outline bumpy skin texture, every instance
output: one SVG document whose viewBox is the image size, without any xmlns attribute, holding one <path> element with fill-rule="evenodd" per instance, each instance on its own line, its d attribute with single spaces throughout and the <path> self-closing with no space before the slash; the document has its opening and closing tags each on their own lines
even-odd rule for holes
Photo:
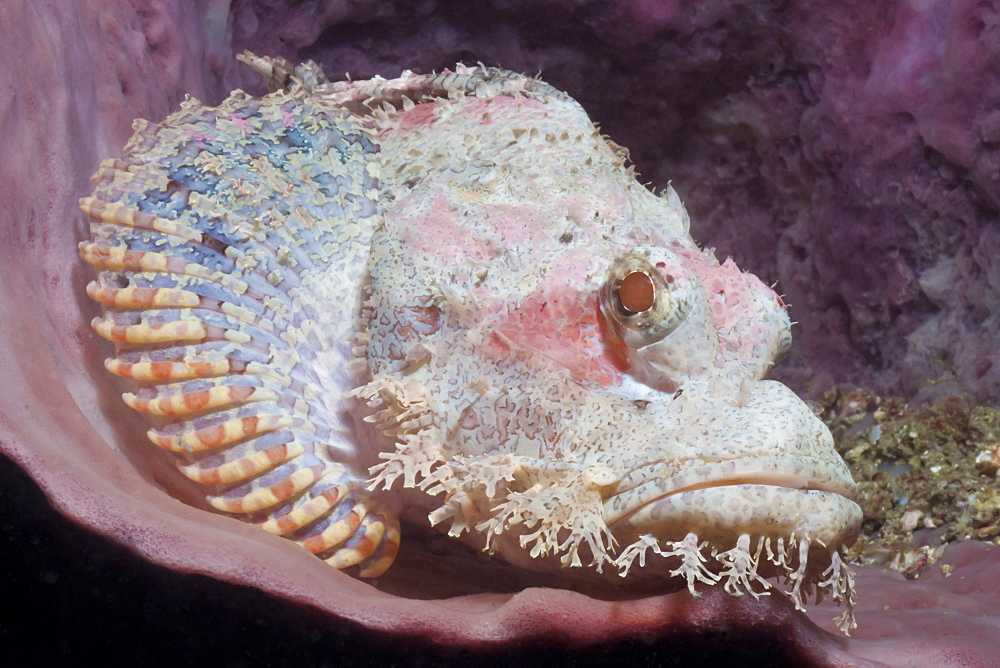
<svg viewBox="0 0 1000 668">
<path fill-rule="evenodd" d="M 686 213 L 672 189 L 657 197 L 638 184 L 625 166 L 625 152 L 599 134 L 577 103 L 542 82 L 500 70 L 458 68 L 454 73 L 328 84 L 317 68 L 246 56 L 277 92 L 258 100 L 237 92 L 215 110 L 192 101 L 158 127 L 140 123 L 122 159 L 103 163 L 94 196 L 80 203 L 93 220 L 93 242 L 81 244 L 82 256 L 99 271 L 87 293 L 106 307 L 94 330 L 119 345 L 107 368 L 144 386 L 124 399 L 133 407 L 156 416 L 150 440 L 181 455 L 180 469 L 191 480 L 216 487 L 209 503 L 295 540 L 341 569 L 360 564 L 360 575 L 373 578 L 389 567 L 399 542 L 399 513 L 441 524 L 449 533 L 529 570 L 577 572 L 597 580 L 675 576 L 758 596 L 772 573 L 788 575 L 797 606 L 811 592 L 828 591 L 846 603 L 841 628 L 852 626 L 853 584 L 838 550 L 854 541 L 861 519 L 852 481 L 824 426 L 787 387 L 762 378 L 790 345 L 789 320 L 777 295 L 755 278 L 697 248 L 688 234 Z"/>
<path fill-rule="evenodd" d="M 373 136 L 346 112 L 332 113 L 300 93 L 278 93 L 260 102 L 237 92 L 215 110 L 191 100 L 159 127 L 140 121 L 122 159 L 105 161 L 97 173 L 95 195 L 80 202 L 92 219 L 93 241 L 81 244 L 81 256 L 99 271 L 87 294 L 105 306 L 105 316 L 94 321 L 94 330 L 118 345 L 118 355 L 105 364 L 110 372 L 142 383 L 140 389 L 123 397 L 130 406 L 158 418 L 148 437 L 153 443 L 179 454 L 179 470 L 192 481 L 216 487 L 208 502 L 218 510 L 244 516 L 272 533 L 288 536 L 342 568 L 366 559 L 361 573 L 374 577 L 391 563 L 399 537 L 395 515 L 359 498 L 370 457 L 357 444 L 378 440 L 342 402 L 343 393 L 364 379 L 343 369 L 351 349 L 346 340 L 360 313 L 360 294 L 377 207 L 377 154 Z"/>
</svg>

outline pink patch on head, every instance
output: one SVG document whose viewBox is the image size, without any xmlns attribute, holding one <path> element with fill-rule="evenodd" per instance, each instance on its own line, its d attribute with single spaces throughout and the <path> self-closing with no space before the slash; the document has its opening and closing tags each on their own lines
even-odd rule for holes
<svg viewBox="0 0 1000 668">
<path fill-rule="evenodd" d="M 480 218 L 490 224 L 484 232 L 491 243 L 498 248 L 513 248 L 526 247 L 530 244 L 539 242 L 536 237 L 540 229 L 551 220 L 547 211 L 541 210 L 534 204 L 484 204 L 477 207 Z"/>
<path fill-rule="evenodd" d="M 692 270 L 705 287 L 710 320 L 717 330 L 720 344 L 720 354 L 736 357 L 746 362 L 768 360 L 772 354 L 784 320 L 774 317 L 783 312 L 785 307 L 778 296 L 755 276 L 744 272 L 729 258 L 719 266 L 707 256 L 692 250 L 675 248 L 674 250 Z M 721 357 L 716 364 L 723 363 Z"/>
<path fill-rule="evenodd" d="M 734 313 L 746 308 L 747 304 L 752 302 L 752 285 L 748 279 L 754 277 L 743 272 L 729 259 L 720 265 L 716 264 L 705 255 L 697 251 L 680 247 L 670 249 L 683 259 L 701 282 L 707 295 L 712 323 L 719 329 L 726 328 L 735 318 Z"/>
<path fill-rule="evenodd" d="M 606 387 L 619 383 L 626 364 L 623 357 L 605 337 L 595 289 L 584 278 L 591 265 L 592 254 L 582 249 L 567 254 L 558 265 L 554 266 L 537 290 L 523 299 L 518 307 L 500 321 L 496 331 L 511 342 L 539 352 L 568 370 L 577 378 L 590 381 Z"/>
<path fill-rule="evenodd" d="M 411 131 L 415 129 L 432 125 L 435 120 L 433 113 L 436 103 L 430 102 L 419 104 L 408 110 L 399 112 L 398 115 L 401 121 L 400 125 L 396 131 L 403 133 Z"/>
<path fill-rule="evenodd" d="M 400 225 L 401 240 L 410 250 L 414 254 L 435 262 L 450 266 L 454 264 L 456 257 L 460 256 L 487 261 L 490 257 L 480 240 L 465 229 L 461 217 L 452 210 L 451 205 L 444 193 L 438 190 L 429 199 L 429 203 L 419 209 L 419 214 L 408 217 L 405 224 Z"/>
<path fill-rule="evenodd" d="M 471 261 L 470 265 L 485 267 L 495 258 L 513 248 L 525 247 L 536 242 L 539 226 L 549 220 L 547 213 L 532 205 L 479 205 L 475 219 L 467 218 L 457 213 L 444 190 L 437 190 L 420 198 L 403 200 L 399 209 L 413 211 L 400 226 L 401 241 L 414 253 L 440 264 L 450 266 L 455 265 L 459 258 Z"/>
<path fill-rule="evenodd" d="M 484 126 L 493 125 L 497 120 L 493 115 L 504 116 L 517 115 L 524 116 L 533 109 L 541 111 L 545 110 L 545 103 L 527 98 L 500 97 L 494 98 L 466 98 L 462 113 L 470 115 L 479 114 L 478 123 Z M 406 133 L 420 128 L 429 127 L 436 121 L 434 114 L 436 103 L 432 102 L 425 102 L 414 106 L 407 110 L 401 110 L 397 112 L 400 122 L 399 126 L 393 129 L 392 133 Z"/>
</svg>

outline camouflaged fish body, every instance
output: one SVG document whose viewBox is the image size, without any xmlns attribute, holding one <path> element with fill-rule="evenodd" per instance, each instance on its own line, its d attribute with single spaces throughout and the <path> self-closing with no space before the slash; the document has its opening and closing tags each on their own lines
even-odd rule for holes
<svg viewBox="0 0 1000 668">
<path fill-rule="evenodd" d="M 433 75 L 328 84 L 317 67 L 245 56 L 277 92 L 258 100 L 238 92 L 214 110 L 191 101 L 159 126 L 140 123 L 122 158 L 102 164 L 94 196 L 81 202 L 93 221 L 93 241 L 81 245 L 83 257 L 99 271 L 88 291 L 106 310 L 93 327 L 119 347 L 108 370 L 141 382 L 125 401 L 155 417 L 150 440 L 179 454 L 182 473 L 213 488 L 211 505 L 293 539 L 341 568 L 360 563 L 362 576 L 379 575 L 396 555 L 399 513 L 421 514 L 452 535 L 530 570 L 588 572 L 593 578 L 674 576 L 757 596 L 771 587 L 764 575 L 785 575 L 795 604 L 824 591 L 847 603 L 842 628 L 852 626 L 853 583 L 839 551 L 854 540 L 861 522 L 852 480 L 823 425 L 786 386 L 762 378 L 790 344 L 788 316 L 772 290 L 691 242 L 683 207 L 671 189 L 658 198 L 639 185 L 625 165 L 624 151 L 601 136 L 575 101 L 537 80 L 498 70 L 469 68 Z"/>
<path fill-rule="evenodd" d="M 92 217 L 92 241 L 81 244 L 81 255 L 99 271 L 87 294 L 104 305 L 104 316 L 94 321 L 94 330 L 117 345 L 118 353 L 105 364 L 110 372 L 141 382 L 139 389 L 123 397 L 131 407 L 157 417 L 149 440 L 179 455 L 178 466 L 189 479 L 217 488 L 208 501 L 218 510 L 243 516 L 271 532 L 287 536 L 344 567 L 367 558 L 362 571 L 375 576 L 391 563 L 399 537 L 395 514 L 358 496 L 374 456 L 356 444 L 379 441 L 379 435 L 343 405 L 342 395 L 365 379 L 344 366 L 354 355 L 347 337 L 356 329 L 378 207 L 378 149 L 373 133 L 350 114 L 319 106 L 300 91 L 257 100 L 237 92 L 215 110 L 190 99 L 162 125 L 139 122 L 122 158 L 104 162 L 95 176 L 96 191 L 80 205 Z"/>
</svg>

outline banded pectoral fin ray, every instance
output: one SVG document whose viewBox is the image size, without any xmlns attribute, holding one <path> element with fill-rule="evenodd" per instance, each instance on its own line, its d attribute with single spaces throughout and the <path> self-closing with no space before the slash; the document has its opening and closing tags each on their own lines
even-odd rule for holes
<svg viewBox="0 0 1000 668">
<path fill-rule="evenodd" d="M 356 381 L 343 366 L 352 355 L 348 338 L 360 313 L 362 284 L 378 198 L 377 145 L 373 136 L 347 112 L 320 107 L 304 93 L 294 90 L 256 99 L 237 92 L 215 109 L 189 99 L 178 112 L 159 125 L 139 121 L 122 158 L 106 161 L 97 170 L 95 193 L 79 203 L 91 220 L 92 239 L 80 244 L 80 254 L 98 273 L 86 291 L 105 311 L 93 321 L 93 330 L 116 345 L 116 354 L 105 363 L 109 371 L 138 384 L 123 396 L 127 405 L 150 416 L 149 440 L 176 455 L 180 473 L 207 488 L 209 505 L 291 539 L 341 569 L 359 564 L 362 577 L 376 577 L 392 563 L 399 541 L 398 519 L 379 494 L 365 489 L 365 470 L 338 458 L 347 430 L 331 407 Z"/>
</svg>

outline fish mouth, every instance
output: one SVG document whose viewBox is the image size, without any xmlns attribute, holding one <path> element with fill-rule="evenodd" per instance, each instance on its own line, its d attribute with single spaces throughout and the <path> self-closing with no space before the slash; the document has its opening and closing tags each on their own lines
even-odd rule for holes
<svg viewBox="0 0 1000 668">
<path fill-rule="evenodd" d="M 808 534 L 824 542 L 841 542 L 860 526 L 861 512 L 855 501 L 856 486 L 848 470 L 843 465 L 813 456 L 786 454 L 752 455 L 735 459 L 710 462 L 694 461 L 679 471 L 665 476 L 663 467 L 651 466 L 626 476 L 604 503 L 604 519 L 614 533 L 648 533 L 671 540 L 692 530 L 707 538 L 709 534 L 730 535 L 735 530 L 759 535 Z"/>
</svg>

